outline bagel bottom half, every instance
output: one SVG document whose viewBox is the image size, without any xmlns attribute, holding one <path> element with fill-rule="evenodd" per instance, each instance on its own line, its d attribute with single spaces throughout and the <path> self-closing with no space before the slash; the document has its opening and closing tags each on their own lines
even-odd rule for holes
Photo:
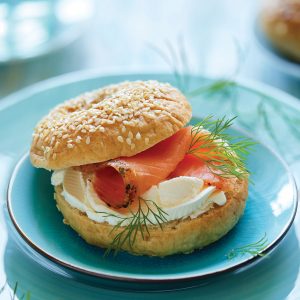
<svg viewBox="0 0 300 300">
<path fill-rule="evenodd" d="M 248 184 L 247 180 L 236 180 L 231 191 L 226 193 L 227 201 L 225 205 L 221 206 L 216 205 L 211 209 L 197 218 L 172 221 L 164 224 L 162 230 L 158 226 L 148 226 L 149 234 L 143 237 L 138 233 L 134 244 L 131 248 L 127 242 L 123 245 L 122 249 L 136 255 L 163 256 L 171 255 L 177 253 L 189 253 L 196 249 L 200 249 L 218 240 L 234 227 L 243 213 L 245 206 L 248 190 Z M 55 197 L 58 208 L 64 216 L 64 223 L 70 225 L 87 243 L 105 248 L 109 247 L 114 237 L 121 229 L 111 232 L 113 226 L 107 223 L 98 223 L 88 218 L 86 214 L 75 208 L 71 207 L 61 194 L 62 190 L 62 186 L 55 186 Z"/>
</svg>

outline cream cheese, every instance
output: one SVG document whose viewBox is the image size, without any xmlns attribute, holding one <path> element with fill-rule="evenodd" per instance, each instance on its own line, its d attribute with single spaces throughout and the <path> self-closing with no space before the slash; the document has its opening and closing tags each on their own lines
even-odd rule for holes
<svg viewBox="0 0 300 300">
<path fill-rule="evenodd" d="M 140 197 L 148 201 L 148 205 L 152 205 L 152 210 L 155 206 L 154 203 L 166 213 L 165 217 L 167 221 L 189 218 L 195 218 L 211 209 L 214 204 L 221 206 L 226 203 L 226 197 L 223 191 L 217 191 L 215 186 L 205 186 L 203 180 L 195 177 L 182 176 L 161 182 L 157 185 L 153 186 L 145 193 Z M 129 211 L 123 210 L 122 213 L 115 210 L 108 206 L 105 202 L 100 199 L 94 190 L 91 182 L 84 180 L 81 172 L 70 169 L 53 171 L 51 181 L 52 185 L 63 185 L 63 189 L 62 194 L 65 200 L 73 207 L 87 214 L 87 217 L 94 221 L 101 223 L 106 222 L 112 225 L 116 225 L 124 218 L 132 215 Z M 151 215 L 149 215 L 150 222 L 157 223 L 157 220 Z M 125 220 L 122 224 L 124 226 L 128 224 L 129 220 Z"/>
</svg>

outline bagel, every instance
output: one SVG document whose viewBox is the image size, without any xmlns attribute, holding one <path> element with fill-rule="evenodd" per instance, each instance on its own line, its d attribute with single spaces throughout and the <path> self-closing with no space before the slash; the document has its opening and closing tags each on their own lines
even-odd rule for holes
<svg viewBox="0 0 300 300">
<path fill-rule="evenodd" d="M 282 53 L 288 57 L 300 62 L 300 0 L 267 0 L 269 1 L 264 1 L 264 5 L 262 7 L 260 17 L 260 25 L 265 35 L 270 42 Z"/>
<path fill-rule="evenodd" d="M 234 187 L 231 191 L 226 193 L 227 201 L 224 206 L 216 206 L 194 219 L 174 220 L 163 225 L 163 230 L 158 226 L 148 226 L 149 233 L 143 238 L 140 232 L 137 233 L 136 242 L 131 246 L 127 241 L 122 247 L 122 249 L 136 255 L 158 256 L 162 257 L 174 254 L 181 253 L 187 254 L 192 252 L 196 249 L 200 249 L 218 240 L 234 227 L 243 213 L 245 208 L 248 188 L 247 180 L 241 180 L 229 179 Z M 86 214 L 68 204 L 62 195 L 62 186 L 56 186 L 54 197 L 56 200 L 58 210 L 64 215 L 64 223 L 72 228 L 88 243 L 92 245 L 104 248 L 108 248 L 117 234 L 121 232 L 122 228 L 112 231 L 115 227 L 107 223 L 98 223 L 88 218 Z"/>
<path fill-rule="evenodd" d="M 167 84 L 160 83 L 156 81 L 125 82 L 117 85 L 113 85 L 83 94 L 56 107 L 36 125 L 30 152 L 31 161 L 34 166 L 53 170 L 66 168 L 78 165 L 84 165 L 104 161 L 122 156 L 132 156 L 148 148 L 174 134 L 191 119 L 191 106 L 179 90 Z"/>
<path fill-rule="evenodd" d="M 58 210 L 62 213 L 64 223 L 72 227 L 87 243 L 104 248 L 127 251 L 135 255 L 164 256 L 180 253 L 190 253 L 196 249 L 200 249 L 218 240 L 234 227 L 244 212 L 248 191 L 248 177 L 238 178 L 234 176 L 224 177 L 213 171 L 207 165 L 204 158 L 200 159 L 189 152 L 193 146 L 193 127 L 184 127 L 191 118 L 191 106 L 180 91 L 168 84 L 155 81 L 137 81 L 120 83 L 89 92 L 67 101 L 55 108 L 36 125 L 30 151 L 30 156 L 33 166 L 53 170 L 51 181 L 55 191 L 54 195 Z M 117 237 L 130 226 L 129 218 L 138 213 L 144 213 L 150 206 L 150 215 L 140 222 L 133 241 L 129 239 L 120 244 L 115 243 Z M 206 136 L 210 133 L 200 125 L 198 135 Z M 231 157 L 233 153 L 229 145 L 225 143 L 229 149 Z M 164 217 L 157 214 L 163 211 Z M 213 147 L 217 147 L 213 139 Z"/>
</svg>

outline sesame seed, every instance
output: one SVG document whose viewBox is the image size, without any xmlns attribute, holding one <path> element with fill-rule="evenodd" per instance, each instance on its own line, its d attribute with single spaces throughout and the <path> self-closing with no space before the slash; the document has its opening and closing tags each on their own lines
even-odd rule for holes
<svg viewBox="0 0 300 300">
<path fill-rule="evenodd" d="M 49 151 L 45 153 L 46 160 L 47 159 L 49 159 L 51 152 Z"/>
<path fill-rule="evenodd" d="M 60 142 L 58 140 L 55 144 L 54 149 L 57 149 L 60 144 Z"/>
<path fill-rule="evenodd" d="M 133 142 L 131 145 L 131 149 L 132 151 L 135 147 L 135 144 Z"/>
<path fill-rule="evenodd" d="M 120 123 L 121 121 L 122 123 L 122 118 L 120 117 L 114 117 L 114 120 Z"/>
<path fill-rule="evenodd" d="M 69 143 L 68 142 L 67 147 L 71 149 L 72 147 L 73 149 L 74 145 Z"/>
<path fill-rule="evenodd" d="M 128 121 L 124 120 L 123 123 L 125 125 L 133 126 L 131 125 L 133 125 L 132 121 Z"/>
<path fill-rule="evenodd" d="M 46 146 L 44 152 L 46 153 L 50 152 L 50 150 L 51 148 L 47 146 L 47 148 Z"/>
<path fill-rule="evenodd" d="M 141 139 L 141 134 L 138 132 L 136 135 L 136 139 L 139 140 Z"/>
<path fill-rule="evenodd" d="M 68 134 L 64 134 L 62 137 L 62 139 L 65 139 L 69 137 L 69 135 Z"/>
<path fill-rule="evenodd" d="M 133 135 L 131 131 L 129 131 L 128 136 L 128 138 L 132 139 L 133 137 Z"/>
<path fill-rule="evenodd" d="M 49 134 L 49 130 L 44 130 L 43 134 L 45 135 L 43 136 L 47 136 Z"/>
<path fill-rule="evenodd" d="M 119 142 L 123 143 L 124 141 L 123 137 L 122 136 L 118 136 L 117 139 Z"/>
<path fill-rule="evenodd" d="M 146 145 L 149 144 L 149 138 L 147 136 L 145 139 L 145 143 Z"/>
<path fill-rule="evenodd" d="M 90 144 L 90 138 L 89 135 L 86 139 L 86 144 Z"/>
<path fill-rule="evenodd" d="M 132 142 L 130 138 L 126 138 L 126 141 L 128 145 L 131 145 Z"/>
<path fill-rule="evenodd" d="M 102 133 L 105 132 L 105 128 L 104 127 L 100 127 L 99 129 L 101 133 L 102 131 Z"/>
</svg>

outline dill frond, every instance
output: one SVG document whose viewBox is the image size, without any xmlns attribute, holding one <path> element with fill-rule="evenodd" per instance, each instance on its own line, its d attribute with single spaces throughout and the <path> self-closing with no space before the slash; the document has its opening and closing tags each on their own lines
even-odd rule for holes
<svg viewBox="0 0 300 300">
<path fill-rule="evenodd" d="M 212 116 L 208 116 L 200 122 L 192 127 L 192 138 L 190 147 L 187 153 L 193 155 L 204 161 L 204 162 L 213 173 L 225 178 L 234 177 L 240 179 L 248 177 L 249 171 L 247 170 L 244 162 L 246 157 L 250 152 L 255 143 L 249 139 L 242 137 L 235 137 L 225 132 L 229 128 L 236 117 L 229 119 L 222 117 L 221 119 L 213 120 Z"/>
<path fill-rule="evenodd" d="M 261 256 L 265 255 L 261 252 L 267 247 L 268 243 L 267 234 L 265 233 L 263 237 L 258 241 L 254 243 L 249 244 L 244 246 L 232 249 L 226 256 L 229 260 L 230 260 L 240 255 L 241 256 L 246 255 L 244 254 L 249 254 L 253 256 Z"/>
<path fill-rule="evenodd" d="M 3 285 L 3 286 L 0 287 L 0 296 L 1 294 L 5 289 L 7 283 L 6 281 Z"/>
<path fill-rule="evenodd" d="M 219 79 L 221 80 L 217 80 L 209 84 L 200 86 L 200 87 L 194 90 L 187 93 L 186 92 L 186 96 L 190 99 L 198 96 L 204 94 L 211 94 L 223 91 L 223 92 L 228 88 L 233 87 L 237 85 L 235 81 L 228 79 Z"/>
<path fill-rule="evenodd" d="M 102 213 L 106 216 L 113 216 L 121 220 L 113 228 L 110 233 L 111 234 L 118 231 L 109 247 L 105 250 L 104 256 L 109 255 L 113 250 L 115 256 L 127 242 L 131 250 L 139 233 L 143 240 L 150 235 L 149 228 L 150 225 L 159 225 L 160 229 L 163 230 L 163 223 L 167 222 L 166 217 L 167 213 L 151 200 L 147 200 L 140 198 L 138 200 L 138 209 L 134 212 L 130 210 L 131 214 L 126 217 L 120 217 L 113 214 Z M 125 226 L 121 226 L 125 223 Z"/>
</svg>

